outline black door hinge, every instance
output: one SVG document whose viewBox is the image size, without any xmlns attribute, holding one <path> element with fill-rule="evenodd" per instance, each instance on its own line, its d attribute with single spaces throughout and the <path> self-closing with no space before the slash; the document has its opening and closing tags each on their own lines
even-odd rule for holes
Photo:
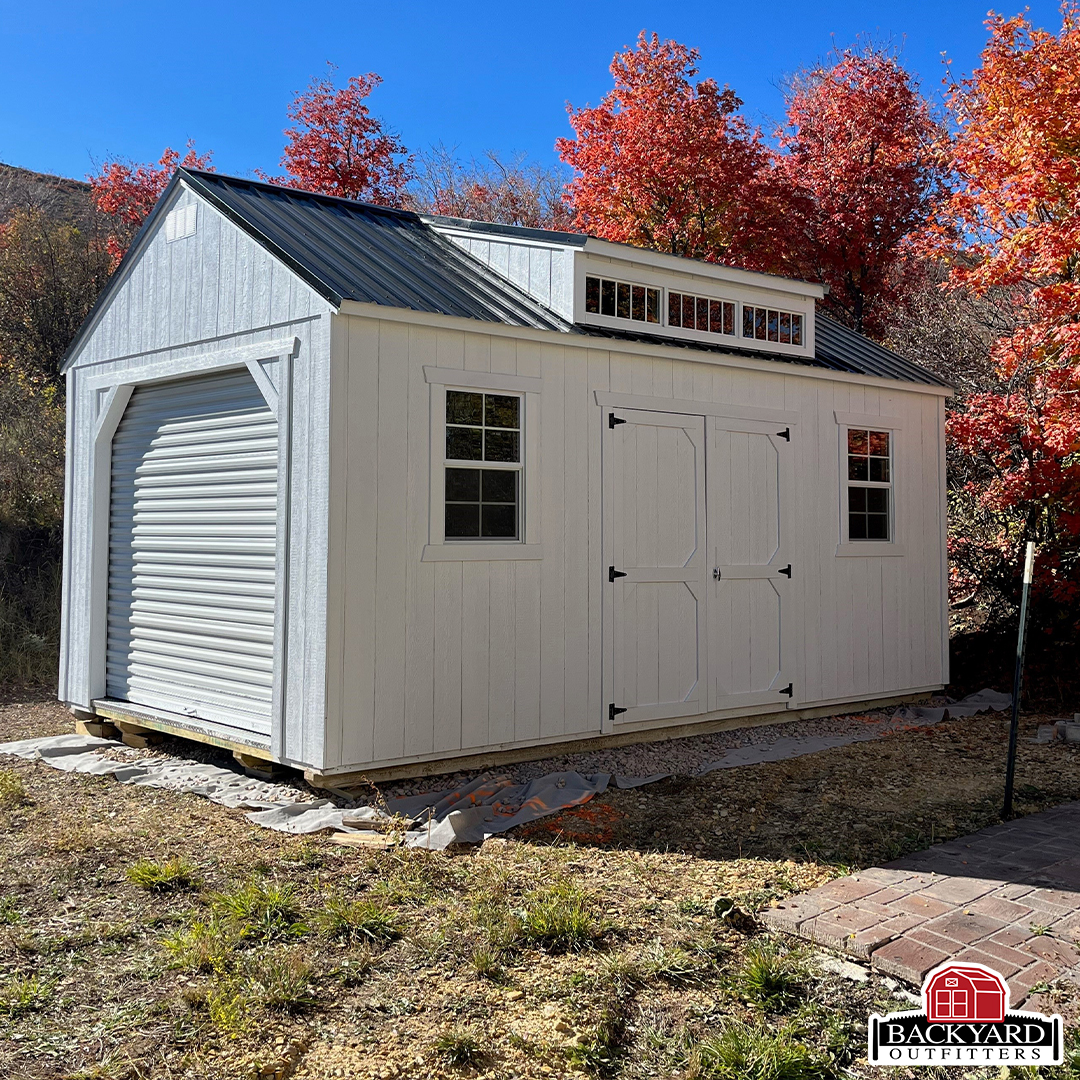
<svg viewBox="0 0 1080 1080">
<path fill-rule="evenodd" d="M 789 698 L 793 697 L 793 684 L 789 683 L 786 687 L 778 691 L 781 695 L 785 695 L 789 697 Z"/>
<path fill-rule="evenodd" d="M 618 425 L 628 423 L 624 418 L 617 417 L 613 412 L 608 418 L 609 428 L 613 429 Z"/>
<path fill-rule="evenodd" d="M 617 578 L 627 577 L 627 573 L 618 571 L 614 566 L 609 566 L 609 582 L 615 582 Z"/>
<path fill-rule="evenodd" d="M 618 707 L 613 703 L 609 703 L 609 721 L 613 721 L 618 714 L 626 713 L 627 709 Z"/>
<path fill-rule="evenodd" d="M 781 568 L 778 573 L 786 576 L 791 580 L 792 574 L 792 567 L 789 563 L 785 568 Z"/>
<path fill-rule="evenodd" d="M 790 428 L 785 428 L 784 430 L 776 433 L 777 436 L 786 440 L 790 442 L 791 439 Z"/>
</svg>

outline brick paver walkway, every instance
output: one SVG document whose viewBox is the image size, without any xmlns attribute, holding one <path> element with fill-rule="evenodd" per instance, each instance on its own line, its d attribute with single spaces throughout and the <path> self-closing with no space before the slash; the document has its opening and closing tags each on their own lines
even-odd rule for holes
<svg viewBox="0 0 1080 1080">
<path fill-rule="evenodd" d="M 987 964 L 1007 979 L 1012 990 L 1011 1007 L 1018 1007 L 1036 984 L 1064 977 L 1080 984 L 1080 805 L 1079 801 L 990 828 L 937 846 L 881 867 L 865 870 L 782 902 L 762 915 L 766 924 L 870 962 L 873 969 L 918 985 L 927 971 L 948 959 Z"/>
</svg>

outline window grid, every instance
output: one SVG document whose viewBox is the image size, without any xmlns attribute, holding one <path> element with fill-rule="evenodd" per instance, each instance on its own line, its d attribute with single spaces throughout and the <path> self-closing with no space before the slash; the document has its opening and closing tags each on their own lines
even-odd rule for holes
<svg viewBox="0 0 1080 1080">
<path fill-rule="evenodd" d="M 687 294 L 668 290 L 668 325 L 728 336 L 735 336 L 735 302 Z"/>
<path fill-rule="evenodd" d="M 804 322 L 803 314 L 787 312 L 744 304 L 742 337 L 800 346 L 804 344 L 803 326 Z"/>
<path fill-rule="evenodd" d="M 521 509 L 521 470 L 522 398 L 516 395 L 478 391 L 447 390 L 445 415 L 444 536 L 447 541 L 474 540 L 519 541 L 522 534 Z"/>
<path fill-rule="evenodd" d="M 892 432 L 850 427 L 846 433 L 848 541 L 889 542 L 892 538 Z"/>
<path fill-rule="evenodd" d="M 635 322 L 660 324 L 660 289 L 639 284 L 588 275 L 586 279 L 586 312 Z"/>
</svg>

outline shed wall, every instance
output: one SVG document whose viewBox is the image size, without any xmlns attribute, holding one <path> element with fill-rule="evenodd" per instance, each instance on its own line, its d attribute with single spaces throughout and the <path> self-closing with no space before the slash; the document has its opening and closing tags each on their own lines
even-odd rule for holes
<svg viewBox="0 0 1080 1080">
<path fill-rule="evenodd" d="M 350 315 L 335 319 L 331 400 L 330 596 L 341 598 L 328 615 L 326 768 L 341 768 L 593 735 L 602 730 L 602 598 L 607 584 L 602 557 L 601 414 L 596 391 L 794 413 L 798 619 L 795 705 L 806 707 L 940 686 L 947 679 L 944 608 L 942 399 L 935 395 L 790 373 L 741 370 L 704 361 L 667 359 Z M 539 485 L 538 559 L 426 562 L 421 558 L 429 537 L 432 397 L 424 366 L 541 378 L 537 459 L 526 463 L 526 483 Z M 903 555 L 839 556 L 840 474 L 838 413 L 889 417 L 903 426 L 896 443 L 898 535 Z"/>
<path fill-rule="evenodd" d="M 105 633 L 99 599 L 95 600 L 95 499 L 94 435 L 109 388 L 197 371 L 259 355 L 260 343 L 272 357 L 283 340 L 298 339 L 288 380 L 291 453 L 280 474 L 289 494 L 288 615 L 285 736 L 274 748 L 279 757 L 317 765 L 322 761 L 325 697 L 326 549 L 329 393 L 330 307 L 295 275 L 193 193 L 180 186 L 172 206 L 199 203 L 196 235 L 167 244 L 161 222 L 123 272 L 125 277 L 72 360 L 68 373 L 69 426 L 64 594 L 59 697 L 84 709 L 104 693 L 104 670 L 98 670 L 93 643 Z"/>
</svg>

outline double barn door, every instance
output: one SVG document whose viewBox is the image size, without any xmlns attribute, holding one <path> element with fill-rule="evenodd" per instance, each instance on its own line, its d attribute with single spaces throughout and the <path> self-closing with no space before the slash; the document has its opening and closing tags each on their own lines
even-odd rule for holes
<svg viewBox="0 0 1080 1080">
<path fill-rule="evenodd" d="M 713 711 L 770 704 L 782 709 L 796 698 L 792 644 L 795 568 L 791 554 L 792 433 L 775 422 L 615 408 L 605 409 L 603 469 L 606 585 L 604 629 L 608 726 L 699 715 Z"/>
</svg>

